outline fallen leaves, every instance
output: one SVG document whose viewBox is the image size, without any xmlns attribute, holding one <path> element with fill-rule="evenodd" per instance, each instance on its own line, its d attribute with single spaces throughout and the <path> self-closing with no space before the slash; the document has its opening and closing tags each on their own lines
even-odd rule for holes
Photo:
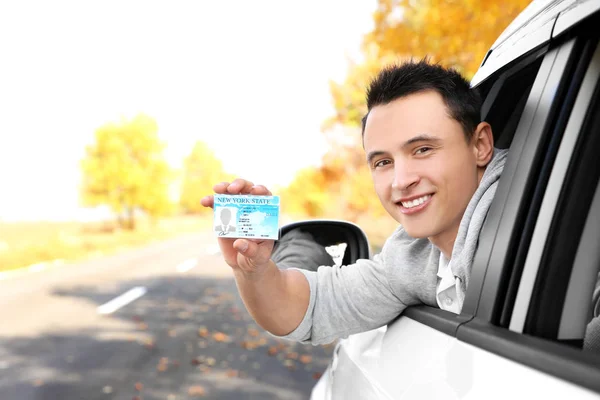
<svg viewBox="0 0 600 400">
<path fill-rule="evenodd" d="M 295 364 L 293 360 L 288 359 L 284 361 L 283 365 L 290 370 L 295 370 L 296 368 Z"/>
<path fill-rule="evenodd" d="M 205 338 L 209 337 L 210 334 L 209 333 L 208 329 L 205 327 L 200 327 L 198 330 L 198 336 Z"/>
<path fill-rule="evenodd" d="M 229 342 L 230 340 L 229 336 L 224 333 L 220 332 L 215 332 L 212 336 L 215 341 L 218 342 Z"/>
<path fill-rule="evenodd" d="M 226 371 L 226 376 L 230 378 L 238 377 L 240 372 L 234 369 L 230 369 Z"/>
<path fill-rule="evenodd" d="M 168 368 L 169 363 L 169 359 L 166 357 L 162 357 L 159 362 L 157 366 L 157 370 L 160 372 L 165 372 Z"/>
<path fill-rule="evenodd" d="M 143 322 L 139 322 L 137 325 L 137 329 L 140 330 L 144 331 L 148 329 L 148 325 L 147 324 Z"/>
<path fill-rule="evenodd" d="M 259 345 L 254 342 L 243 340 L 240 344 L 241 347 L 247 350 L 253 350 L 257 348 L 258 346 Z"/>
<path fill-rule="evenodd" d="M 157 371 L 161 372 L 165 372 L 168 368 L 168 364 L 158 364 L 157 367 Z"/>
<path fill-rule="evenodd" d="M 193 385 L 195 386 L 190 386 L 188 389 L 188 395 L 190 396 L 201 397 L 206 395 L 206 391 L 204 387 L 199 385 Z"/>
<path fill-rule="evenodd" d="M 302 355 L 301 357 L 300 355 L 299 361 L 304 364 L 308 364 L 308 363 L 312 362 L 312 356 L 308 355 Z"/>
<path fill-rule="evenodd" d="M 311 378 L 317 380 L 321 378 L 321 373 L 314 372 L 330 357 L 319 350 L 313 351 L 301 345 L 270 336 L 255 323 L 244 309 L 231 302 L 231 296 L 215 293 L 210 296 L 204 296 L 195 303 L 186 303 L 182 300 L 168 299 L 169 310 L 164 315 L 168 317 L 165 321 L 159 320 L 163 315 L 151 314 L 133 317 L 132 325 L 136 328 L 136 335 L 132 336 L 139 344 L 153 350 L 154 370 L 150 370 L 153 379 L 159 378 L 163 383 L 169 381 L 180 372 L 186 374 L 191 373 L 202 380 L 189 382 L 186 386 L 164 387 L 171 392 L 170 399 L 209 397 L 222 394 L 212 387 L 205 386 L 205 379 L 223 379 L 240 386 L 240 391 L 248 383 L 243 380 L 261 381 L 261 375 L 277 370 L 295 371 L 289 374 L 302 380 Z M 137 395 L 139 399 L 147 397 L 149 391 L 155 389 L 145 375 L 140 375 L 128 384 L 135 387 L 130 396 Z M 105 392 L 116 392 L 111 388 L 99 388 Z M 181 366 L 173 357 L 183 357 Z M 155 339 L 141 338 L 155 335 Z M 198 309 L 207 312 L 199 314 Z M 162 399 L 170 392 L 166 391 Z M 177 366 L 180 370 L 175 372 Z"/>
</svg>

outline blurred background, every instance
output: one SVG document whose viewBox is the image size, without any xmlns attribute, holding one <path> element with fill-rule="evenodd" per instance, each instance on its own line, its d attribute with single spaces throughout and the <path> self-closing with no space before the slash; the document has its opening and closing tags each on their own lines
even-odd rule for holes
<svg viewBox="0 0 600 400">
<path fill-rule="evenodd" d="M 361 225 L 376 249 L 397 225 L 385 213 L 374 192 L 360 141 L 360 120 L 365 113 L 364 90 L 381 66 L 408 58 L 426 57 L 457 69 L 471 78 L 493 41 L 529 2 L 525 0 L 310 0 L 301 2 L 261 0 L 249 1 L 56 1 L 0 2 L 0 286 L 0 316 L 8 327 L 0 331 L 4 350 L 0 354 L 0 398 L 29 398 L 24 393 L 53 393 L 54 398 L 94 398 L 68 396 L 70 386 L 52 374 L 26 367 L 40 350 L 16 354 L 13 348 L 53 348 L 58 340 L 88 339 L 98 329 L 96 320 L 68 326 L 68 333 L 56 333 L 72 312 L 66 310 L 82 298 L 93 308 L 131 288 L 169 286 L 159 297 L 144 296 L 123 318 L 135 334 L 154 329 L 147 321 L 151 314 L 165 338 L 173 328 L 156 311 L 197 314 L 188 307 L 220 304 L 245 324 L 250 324 L 209 233 L 212 214 L 198 204 L 217 182 L 242 177 L 265 185 L 282 198 L 282 223 L 309 218 L 347 219 Z M 72 271 L 130 270 L 167 258 L 179 271 L 200 270 L 175 287 L 173 281 L 182 278 L 161 272 L 151 276 L 132 274 L 99 283 L 90 278 L 68 283 L 61 279 L 78 275 Z M 44 325 L 40 313 L 51 318 L 56 312 L 31 304 L 27 315 L 13 307 L 16 297 L 34 291 L 36 279 L 50 300 L 61 296 L 61 317 Z M 327 347 L 319 353 L 322 361 L 297 386 L 292 375 L 289 394 L 273 394 L 274 398 L 305 398 L 330 356 Z M 209 326 L 198 332 L 203 321 L 184 318 L 196 341 L 213 338 L 213 345 L 230 343 Z M 241 329 L 274 356 L 286 346 L 267 336 L 260 340 L 255 327 Z M 274 367 L 311 364 L 296 350 L 285 353 Z M 182 398 L 219 393 L 205 382 L 183 390 Z M 32 372 L 29 378 L 2 380 L 2 373 L 16 368 Z M 176 389 L 146 394 L 144 398 L 179 398 Z M 98 383 L 102 396 L 116 396 L 116 385 Z M 143 253 L 132 268 L 124 258 Z M 233 359 L 231 350 L 217 348 L 219 356 Z M 47 381 L 63 382 L 48 392 L 44 387 Z M 54 340 L 51 345 L 12 340 Z M 48 361 L 45 369 L 56 372 L 56 363 Z M 143 394 L 136 382 L 131 390 L 142 398 Z M 227 373 L 229 378 L 240 378 L 238 369 Z M 143 339 L 146 347 L 158 339 Z"/>
</svg>

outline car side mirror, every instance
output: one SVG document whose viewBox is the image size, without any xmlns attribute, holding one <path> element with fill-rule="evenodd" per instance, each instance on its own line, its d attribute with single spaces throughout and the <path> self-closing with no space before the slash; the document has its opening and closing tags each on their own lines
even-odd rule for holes
<svg viewBox="0 0 600 400">
<path fill-rule="evenodd" d="M 362 229 L 353 223 L 345 221 L 318 219 L 316 220 L 308 220 L 291 223 L 284 226 L 280 229 L 280 241 L 287 234 L 293 231 L 298 230 L 310 233 L 316 242 L 326 248 L 336 262 L 342 265 L 347 265 L 355 263 L 359 259 L 367 259 L 371 258 L 371 249 L 366 235 Z M 336 255 L 336 249 L 330 249 L 335 246 L 344 253 Z M 342 259 L 337 261 L 336 256 Z"/>
</svg>

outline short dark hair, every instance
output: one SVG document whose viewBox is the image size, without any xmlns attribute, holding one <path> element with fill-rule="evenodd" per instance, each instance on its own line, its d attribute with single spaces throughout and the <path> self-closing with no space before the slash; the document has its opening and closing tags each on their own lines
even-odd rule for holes
<svg viewBox="0 0 600 400">
<path fill-rule="evenodd" d="M 482 101 L 478 91 L 470 88 L 470 83 L 458 72 L 451 68 L 445 68 L 438 64 L 430 63 L 428 59 L 417 61 L 410 60 L 404 63 L 387 66 L 372 80 L 367 90 L 367 113 L 362 120 L 362 135 L 364 135 L 367 118 L 372 108 L 381 105 L 386 105 L 397 99 L 416 93 L 429 90 L 435 91 L 441 95 L 448 109 L 450 116 L 461 124 L 467 140 L 470 140 L 477 126 L 481 121 L 480 113 Z"/>
</svg>

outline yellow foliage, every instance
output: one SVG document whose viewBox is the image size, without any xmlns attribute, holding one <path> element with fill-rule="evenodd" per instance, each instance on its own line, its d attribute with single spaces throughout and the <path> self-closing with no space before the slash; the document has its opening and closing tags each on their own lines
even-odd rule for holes
<svg viewBox="0 0 600 400">
<path fill-rule="evenodd" d="M 280 195 L 282 207 L 282 212 L 292 215 L 305 215 L 311 217 L 316 217 L 323 214 L 325 205 L 329 202 L 330 196 L 325 187 L 330 183 L 327 178 L 323 170 L 314 167 L 310 167 L 301 170 L 297 173 L 293 182 L 281 191 Z"/>
<path fill-rule="evenodd" d="M 197 142 L 189 156 L 184 160 L 184 174 L 180 197 L 180 205 L 185 213 L 198 213 L 207 210 L 199 203 L 203 197 L 213 193 L 212 186 L 220 181 L 230 181 L 234 179 L 231 175 L 224 173 L 221 161 L 217 158 L 209 147 L 204 142 Z"/>
<path fill-rule="evenodd" d="M 81 163 L 83 179 L 81 194 L 83 204 L 90 206 L 107 205 L 116 213 L 120 221 L 126 221 L 129 228 L 134 228 L 134 215 L 136 211 L 141 211 L 153 216 L 165 215 L 173 210 L 168 197 L 168 187 L 172 178 L 172 174 L 163 155 L 164 145 L 157 136 L 157 125 L 153 119 L 144 115 L 139 115 L 130 120 L 123 120 L 117 123 L 109 123 L 98 128 L 95 133 L 95 143 L 86 147 L 86 156 Z"/>
<path fill-rule="evenodd" d="M 379 0 L 377 10 L 374 14 L 375 30 L 365 37 L 365 45 L 372 43 L 377 45 L 380 56 L 392 54 L 399 57 L 412 57 L 421 58 L 427 56 L 445 65 L 454 67 L 470 78 L 475 73 L 487 51 L 495 40 L 516 16 L 529 4 L 531 0 Z"/>
</svg>

